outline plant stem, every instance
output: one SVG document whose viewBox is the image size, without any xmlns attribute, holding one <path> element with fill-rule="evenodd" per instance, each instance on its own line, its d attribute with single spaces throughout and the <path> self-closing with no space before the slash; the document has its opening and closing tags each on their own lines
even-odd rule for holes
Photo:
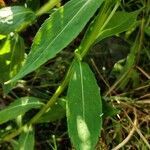
<svg viewBox="0 0 150 150">
<path fill-rule="evenodd" d="M 60 0 L 49 0 L 46 4 L 41 7 L 36 13 L 36 16 L 40 16 L 47 12 L 55 6 L 60 3 Z"/>
<path fill-rule="evenodd" d="M 29 121 L 29 124 L 33 124 L 36 123 L 37 120 L 45 113 L 47 109 L 53 106 L 56 102 L 59 96 L 64 90 L 68 84 L 68 83 L 70 79 L 70 77 L 72 73 L 72 68 L 74 61 L 73 61 L 65 77 L 65 78 L 62 83 L 57 89 L 56 91 L 46 105 Z"/>
</svg>

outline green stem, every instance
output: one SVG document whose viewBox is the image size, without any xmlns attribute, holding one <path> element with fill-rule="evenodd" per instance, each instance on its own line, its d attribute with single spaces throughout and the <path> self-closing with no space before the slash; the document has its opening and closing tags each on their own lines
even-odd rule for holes
<svg viewBox="0 0 150 150">
<path fill-rule="evenodd" d="M 45 13 L 47 12 L 61 2 L 59 1 L 61 0 L 49 0 L 46 4 L 41 7 L 36 13 L 36 16 L 40 16 Z"/>
<path fill-rule="evenodd" d="M 48 108 L 52 107 L 56 102 L 59 96 L 64 90 L 68 84 L 68 83 L 70 79 L 70 77 L 72 73 L 72 68 L 74 61 L 73 61 L 69 69 L 67 74 L 66 74 L 65 78 L 62 83 L 57 89 L 56 91 L 48 102 L 35 116 L 30 120 L 29 124 L 33 124 L 36 123 L 37 120 L 46 112 Z"/>
</svg>

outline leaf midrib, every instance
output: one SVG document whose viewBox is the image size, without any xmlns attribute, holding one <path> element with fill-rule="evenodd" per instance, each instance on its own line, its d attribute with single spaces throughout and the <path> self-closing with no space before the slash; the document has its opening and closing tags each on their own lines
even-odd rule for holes
<svg viewBox="0 0 150 150">
<path fill-rule="evenodd" d="M 79 65 L 80 71 L 80 75 L 81 83 L 80 81 L 81 85 L 81 91 L 82 105 L 82 114 L 84 121 L 85 119 L 85 99 L 84 90 L 83 77 L 83 70 L 80 62 Z"/>
</svg>

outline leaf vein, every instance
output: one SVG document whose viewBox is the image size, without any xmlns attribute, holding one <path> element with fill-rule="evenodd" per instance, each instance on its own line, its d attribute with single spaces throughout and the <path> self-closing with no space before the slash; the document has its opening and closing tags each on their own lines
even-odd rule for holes
<svg viewBox="0 0 150 150">
<path fill-rule="evenodd" d="M 81 89 L 82 103 L 82 112 L 83 118 L 85 121 L 85 99 L 84 90 L 83 77 L 83 72 L 82 68 L 81 63 L 79 63 L 80 67 L 80 71 L 81 85 Z"/>
</svg>

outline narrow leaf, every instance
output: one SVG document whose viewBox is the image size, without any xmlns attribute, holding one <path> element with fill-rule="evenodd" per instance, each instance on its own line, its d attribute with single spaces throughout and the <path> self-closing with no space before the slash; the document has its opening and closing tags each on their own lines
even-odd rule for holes
<svg viewBox="0 0 150 150">
<path fill-rule="evenodd" d="M 122 12 L 119 11 L 114 14 L 114 15 L 103 30 L 102 33 L 101 31 L 96 41 L 96 43 L 107 37 L 109 37 L 113 35 L 115 35 L 128 30 L 130 28 L 132 28 L 130 27 L 136 23 L 137 14 L 138 16 L 139 12 L 140 11 L 130 12 L 132 13 Z"/>
<path fill-rule="evenodd" d="M 34 145 L 35 141 L 34 136 L 34 132 L 31 126 L 29 127 L 25 127 L 23 132 L 21 134 L 19 138 L 17 149 L 16 147 L 15 150 L 34 150 Z"/>
<path fill-rule="evenodd" d="M 48 60 L 56 56 L 57 53 L 59 52 L 69 44 L 82 30 L 86 24 L 100 6 L 102 4 L 103 0 L 71 0 L 65 5 L 61 7 L 47 19 L 39 30 L 36 36 L 35 37 L 31 50 L 23 67 L 16 77 L 13 78 L 12 81 L 16 80 L 20 78 L 33 71 Z"/>
<path fill-rule="evenodd" d="M 74 66 L 74 72 L 69 84 L 68 92 L 67 111 L 68 128 L 70 137 L 73 143 L 73 144 L 77 150 L 93 150 L 97 142 L 99 135 L 100 137 L 100 132 L 102 125 L 102 120 L 101 116 L 102 112 L 102 106 L 100 92 L 94 76 L 88 65 L 84 63 L 77 62 Z"/>
<path fill-rule="evenodd" d="M 7 7 L 0 9 L 0 34 L 7 34 L 14 31 L 17 31 L 26 25 L 31 23 L 32 22 L 36 19 L 36 17 L 34 13 L 34 12 L 27 8 L 20 6 L 15 6 L 11 7 Z"/>
<path fill-rule="evenodd" d="M 32 97 L 23 97 L 21 98 L 17 100 L 16 100 L 7 107 L 4 109 L 0 111 L 0 124 L 4 123 L 8 121 L 16 118 L 17 116 L 22 115 L 29 110 L 33 108 L 40 108 L 43 104 L 38 98 Z"/>
<path fill-rule="evenodd" d="M 18 35 L 16 34 L 12 36 L 8 36 L 5 40 L 1 41 L 2 45 L 0 47 L 0 79 L 0 83 L 2 83 L 2 84 L 6 81 L 10 79 L 17 74 L 17 73 L 20 69 L 23 63 L 24 59 L 24 50 L 25 48 L 23 39 Z M 15 85 L 11 83 L 3 86 L 4 93 L 8 93 L 13 87 Z"/>
</svg>

